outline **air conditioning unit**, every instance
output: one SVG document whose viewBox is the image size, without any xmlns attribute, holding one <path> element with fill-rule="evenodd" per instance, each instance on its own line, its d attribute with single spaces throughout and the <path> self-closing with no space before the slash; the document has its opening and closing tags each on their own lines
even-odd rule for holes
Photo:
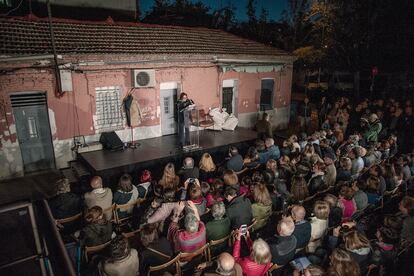
<svg viewBox="0 0 414 276">
<path fill-rule="evenodd" d="M 133 87 L 138 88 L 154 87 L 155 85 L 155 70 L 133 70 Z"/>
</svg>

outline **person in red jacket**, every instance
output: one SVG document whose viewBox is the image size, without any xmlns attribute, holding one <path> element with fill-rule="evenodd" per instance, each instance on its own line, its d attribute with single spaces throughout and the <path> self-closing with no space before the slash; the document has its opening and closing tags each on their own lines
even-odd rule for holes
<svg viewBox="0 0 414 276">
<path fill-rule="evenodd" d="M 237 231 L 236 236 L 236 240 L 233 249 L 233 255 L 236 261 L 241 267 L 243 271 L 243 275 L 248 276 L 264 276 L 272 265 L 271 260 L 272 257 L 269 246 L 263 239 L 258 239 L 253 242 L 250 238 L 249 232 L 247 230 L 246 237 L 246 241 L 251 255 L 246 257 L 240 258 L 240 244 L 242 235 L 240 231 Z"/>
</svg>

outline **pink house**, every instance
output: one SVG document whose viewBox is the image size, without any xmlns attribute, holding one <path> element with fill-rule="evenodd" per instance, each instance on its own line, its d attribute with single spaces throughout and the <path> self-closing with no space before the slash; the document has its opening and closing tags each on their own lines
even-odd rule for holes
<svg viewBox="0 0 414 276">
<path fill-rule="evenodd" d="M 122 111 L 122 99 L 129 92 L 138 100 L 143 120 L 134 123 L 134 139 L 143 139 L 174 133 L 173 120 L 169 114 L 175 96 L 184 91 L 207 112 L 209 108 L 224 107 L 238 118 L 240 127 L 252 127 L 260 110 L 267 110 L 276 128 L 286 127 L 289 121 L 293 57 L 286 52 L 218 30 L 170 26 L 147 25 L 134 23 L 94 22 L 54 20 L 52 25 L 54 34 L 55 50 L 58 66 L 55 65 L 49 25 L 46 19 L 0 17 L 1 40 L 0 55 L 0 178 L 6 178 L 45 168 L 64 168 L 75 156 L 71 149 L 75 136 L 84 136 L 87 142 L 98 141 L 101 132 L 114 129 L 123 141 L 131 140 L 131 132 L 125 123 L 125 117 Z"/>
</svg>

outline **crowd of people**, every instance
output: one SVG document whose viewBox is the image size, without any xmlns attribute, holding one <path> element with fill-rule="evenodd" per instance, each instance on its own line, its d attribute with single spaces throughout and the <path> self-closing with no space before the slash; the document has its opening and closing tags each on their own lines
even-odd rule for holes
<svg viewBox="0 0 414 276">
<path fill-rule="evenodd" d="M 231 247 L 225 244 L 212 248 L 217 257 L 211 262 L 194 262 L 190 260 L 181 265 L 192 265 L 191 275 L 266 275 L 270 269 L 273 275 L 318 275 L 355 276 L 370 273 L 378 275 L 409 275 L 413 265 L 410 261 L 413 255 L 414 231 L 414 152 L 411 147 L 414 118 L 410 101 L 400 102 L 393 99 L 370 101 L 366 99 L 353 104 L 345 97 L 331 102 L 324 97 L 316 108 L 318 129 L 310 134 L 311 109 L 308 98 L 301 104 L 299 115 L 302 132 L 287 138 L 278 146 L 269 130 L 268 115 L 264 115 L 258 131 L 258 138 L 243 157 L 236 147 L 230 147 L 227 160 L 216 160 L 206 151 L 197 164 L 191 156 L 184 159 L 182 167 L 177 172 L 173 163 L 166 164 L 163 174 L 157 177 L 147 170 L 139 172 L 139 182 L 134 184 L 130 175 L 122 175 L 114 192 L 104 185 L 100 176 L 93 177 L 90 183 L 91 191 L 81 196 L 71 193 L 68 181 L 63 180 L 58 183 L 58 195 L 48 202 L 56 219 L 73 216 L 84 209 L 84 220 L 78 236 L 81 244 L 88 246 L 98 245 L 110 241 L 109 252 L 96 266 L 102 275 L 127 275 L 146 274 L 149 267 L 165 263 L 179 252 L 193 252 L 213 240 L 218 240 L 231 235 Z M 146 200 L 140 207 L 119 211 L 118 217 L 134 215 L 128 226 L 138 230 L 138 244 L 134 249 L 112 224 L 112 204 L 127 204 L 140 199 Z"/>
</svg>

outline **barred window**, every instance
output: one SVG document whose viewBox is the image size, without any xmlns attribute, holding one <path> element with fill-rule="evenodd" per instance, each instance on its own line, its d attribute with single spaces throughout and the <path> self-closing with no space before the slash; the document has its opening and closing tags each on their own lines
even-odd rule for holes
<svg viewBox="0 0 414 276">
<path fill-rule="evenodd" d="M 117 130 L 123 128 L 123 120 L 121 112 L 121 88 L 118 86 L 110 86 L 106 87 L 99 87 L 95 89 L 96 93 L 96 112 L 95 129 L 100 132 L 107 131 Z"/>
</svg>

